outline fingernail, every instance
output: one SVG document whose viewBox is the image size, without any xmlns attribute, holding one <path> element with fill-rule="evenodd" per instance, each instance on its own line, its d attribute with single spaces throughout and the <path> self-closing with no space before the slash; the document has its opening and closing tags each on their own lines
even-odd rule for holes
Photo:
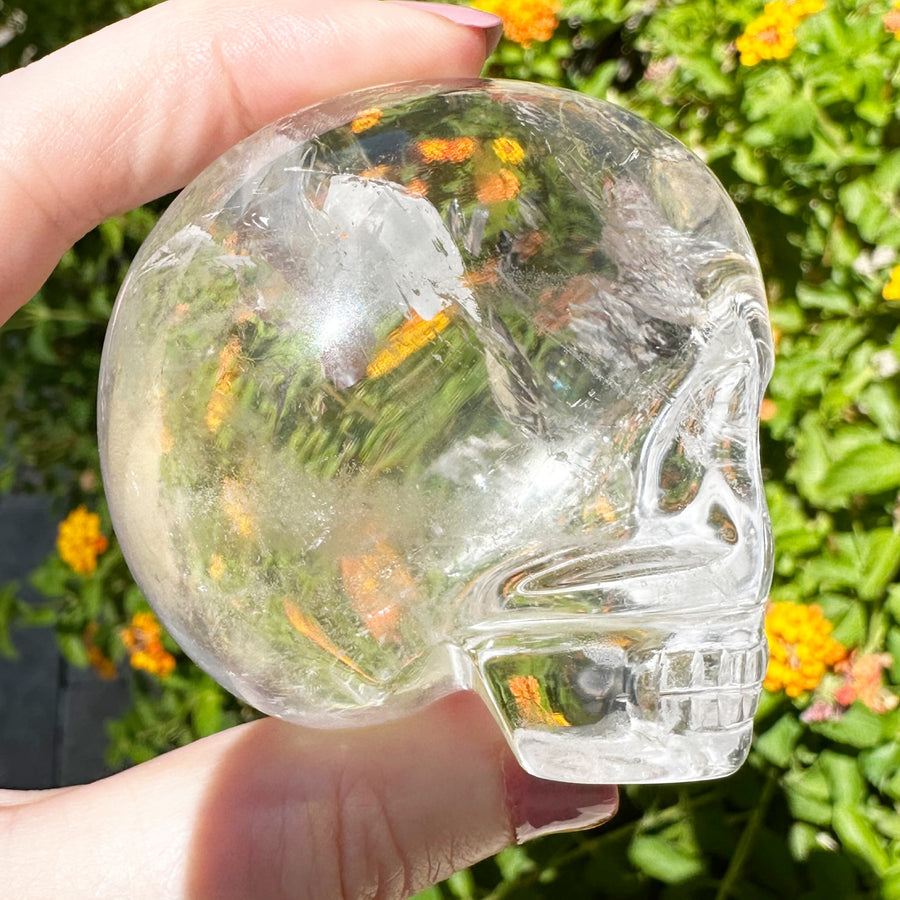
<svg viewBox="0 0 900 900">
<path fill-rule="evenodd" d="M 516 841 L 520 844 L 547 834 L 581 830 L 599 825 L 611 819 L 618 807 L 618 791 L 614 785 L 590 785 L 556 782 L 535 777 L 525 772 L 511 758 L 504 768 L 508 804 L 515 830 Z"/>
<path fill-rule="evenodd" d="M 503 30 L 502 20 L 498 16 L 474 8 L 458 6 L 443 3 L 427 2 L 420 0 L 388 0 L 391 4 L 421 10 L 444 18 L 461 25 L 484 31 L 487 56 L 491 54 L 499 43 Z"/>
</svg>

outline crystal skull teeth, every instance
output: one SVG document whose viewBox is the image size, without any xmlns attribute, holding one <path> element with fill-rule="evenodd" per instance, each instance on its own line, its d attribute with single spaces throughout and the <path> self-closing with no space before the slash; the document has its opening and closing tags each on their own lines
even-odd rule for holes
<svg viewBox="0 0 900 900">
<path fill-rule="evenodd" d="M 709 170 L 675 140 L 631 113 L 570 92 L 513 82 L 471 81 L 390 86 L 352 94 L 278 121 L 228 152 L 182 193 L 149 236 L 124 283 L 107 336 L 100 385 L 100 447 L 109 506 L 126 559 L 147 598 L 181 646 L 228 689 L 266 713 L 325 728 L 400 716 L 452 690 L 471 687 L 483 694 L 524 768 L 546 778 L 590 782 L 688 781 L 725 775 L 746 757 L 766 656 L 762 620 L 770 576 L 771 544 L 758 462 L 757 415 L 773 359 L 764 295 L 755 255 L 736 210 Z"/>
</svg>

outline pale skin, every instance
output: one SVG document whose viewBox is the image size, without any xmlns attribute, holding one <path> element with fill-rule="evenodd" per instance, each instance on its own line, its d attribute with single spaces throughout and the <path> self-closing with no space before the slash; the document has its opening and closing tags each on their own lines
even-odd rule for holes
<svg viewBox="0 0 900 900">
<path fill-rule="evenodd" d="M 0 865 L 4 896 L 27 898 L 357 898 L 403 898 L 520 839 L 605 822 L 615 811 L 616 791 L 608 786 L 555 785 L 522 773 L 483 703 L 471 693 L 458 693 L 398 722 L 364 729 L 317 731 L 266 719 L 229 730 L 94 784 L 45 792 L 0 791 Z M 185 185 L 225 149 L 280 115 L 349 90 L 392 81 L 477 75 L 498 32 L 494 21 L 460 23 L 404 4 L 354 0 L 171 0 L 0 78 L 0 247 L 0 323 L 33 296 L 67 248 L 100 221 Z"/>
</svg>

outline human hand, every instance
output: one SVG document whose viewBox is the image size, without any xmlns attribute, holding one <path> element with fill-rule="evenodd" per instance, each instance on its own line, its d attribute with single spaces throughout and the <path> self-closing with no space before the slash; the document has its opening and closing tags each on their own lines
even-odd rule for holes
<svg viewBox="0 0 900 900">
<path fill-rule="evenodd" d="M 243 725 L 91 785 L 36 794 L 0 791 L 0 861 L 6 893 L 20 897 L 342 898 L 406 896 L 508 845 L 540 834 L 597 824 L 613 814 L 617 795 L 613 787 L 564 785 L 532 778 L 521 771 L 483 704 L 472 694 L 455 694 L 398 723 L 349 731 L 316 731 L 270 719 Z M 0 168 L 4 183 L 0 206 L 0 322 L 31 296 L 70 244 L 103 219 L 184 185 L 226 148 L 278 116 L 347 90 L 391 81 L 475 75 L 499 33 L 494 18 L 453 6 L 445 14 L 472 17 L 466 28 L 409 4 L 363 0 L 171 0 L 0 79 Z"/>
</svg>

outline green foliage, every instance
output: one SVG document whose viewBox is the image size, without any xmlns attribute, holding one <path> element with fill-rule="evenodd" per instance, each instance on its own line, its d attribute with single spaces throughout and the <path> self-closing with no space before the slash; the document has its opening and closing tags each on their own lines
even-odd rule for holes
<svg viewBox="0 0 900 900">
<path fill-rule="evenodd" d="M 776 550 L 772 600 L 819 604 L 845 646 L 892 656 L 886 682 L 900 686 L 900 513 L 900 305 L 881 296 L 900 251 L 900 42 L 884 28 L 888 0 L 832 0 L 796 27 L 797 45 L 786 59 L 742 66 L 733 43 L 762 10 L 762 0 L 569 0 L 553 39 L 524 48 L 504 40 L 490 63 L 489 74 L 557 83 L 628 106 L 668 129 L 707 161 L 738 205 L 754 240 L 766 280 L 779 354 L 764 413 L 762 451 Z M 813 697 L 763 693 L 751 761 L 736 775 L 723 781 L 680 787 L 624 788 L 618 818 L 598 832 L 552 837 L 506 851 L 422 894 L 421 898 L 713 898 L 900 898 L 900 715 L 855 702 L 839 717 L 803 721 Z M 128 262 L 156 219 L 149 207 L 106 223 L 70 251 L 35 300 L 0 332 L 0 398 L 5 452 L 0 457 L 0 491 L 37 489 L 57 496 L 65 509 L 82 502 L 104 512 L 94 432 L 94 401 L 103 327 Z M 48 600 L 39 608 L 25 606 L 14 585 L 0 586 L 0 653 L 13 653 L 10 626 L 53 622 L 67 658 L 87 665 L 91 644 L 123 668 L 127 658 L 121 631 L 144 604 L 113 544 L 92 575 L 76 575 L 54 556 L 32 578 Z M 180 655 L 175 672 L 165 680 L 135 672 L 133 707 L 110 731 L 112 762 L 135 763 L 251 715 Z M 92 0 L 64 8 L 52 0 L 27 0 L 25 31 L 0 50 L 0 67 L 11 68 L 34 50 L 38 55 L 147 3 Z"/>
</svg>

